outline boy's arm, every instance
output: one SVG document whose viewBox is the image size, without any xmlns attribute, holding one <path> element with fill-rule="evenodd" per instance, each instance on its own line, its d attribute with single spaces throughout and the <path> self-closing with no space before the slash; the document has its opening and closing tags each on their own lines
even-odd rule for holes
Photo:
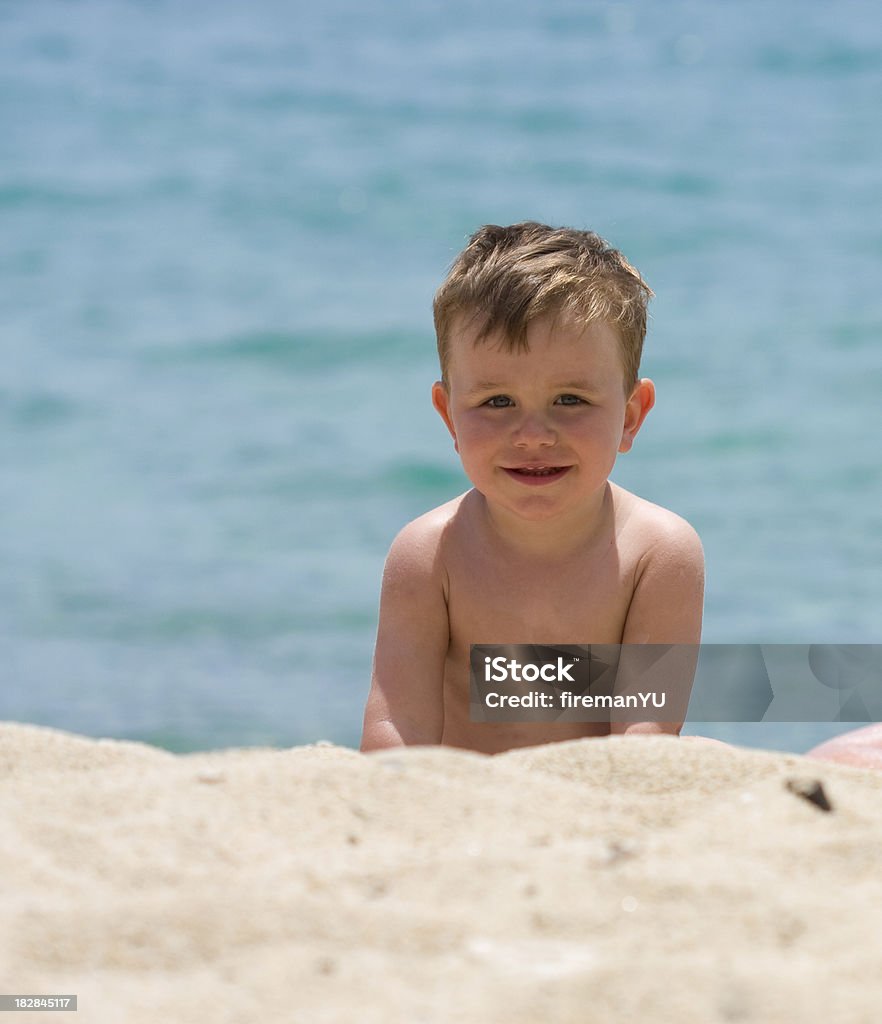
<svg viewBox="0 0 882 1024">
<path fill-rule="evenodd" d="M 371 685 L 364 716 L 361 750 L 365 751 L 401 745 L 440 744 L 443 730 L 443 675 L 449 640 L 449 624 L 445 591 L 445 576 L 440 564 L 438 530 L 422 519 L 408 525 L 393 542 L 384 569 L 378 628 Z"/>
<path fill-rule="evenodd" d="M 659 531 L 654 541 L 640 561 L 637 581 L 626 619 L 623 635 L 623 644 L 673 644 L 696 645 L 693 651 L 685 651 L 684 663 L 691 662 L 692 673 L 700 639 L 704 589 L 704 555 L 698 535 L 690 525 L 678 517 L 672 516 Z M 683 721 L 668 722 L 611 722 L 610 729 L 611 734 L 679 734 Z M 691 689 L 691 676 L 687 682 Z"/>
</svg>

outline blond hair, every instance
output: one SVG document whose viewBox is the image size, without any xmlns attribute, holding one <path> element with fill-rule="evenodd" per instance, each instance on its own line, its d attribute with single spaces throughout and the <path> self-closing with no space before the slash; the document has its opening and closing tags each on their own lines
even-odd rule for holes
<svg viewBox="0 0 882 1024">
<path fill-rule="evenodd" d="M 532 221 L 507 226 L 485 225 L 477 231 L 455 261 L 434 299 L 434 316 L 442 378 L 447 383 L 451 328 L 460 315 L 472 317 L 480 326 L 474 342 L 482 342 L 499 330 L 511 351 L 525 350 L 528 323 L 543 315 L 562 316 L 579 328 L 603 321 L 616 329 L 620 339 L 626 394 L 636 385 L 647 320 L 647 304 L 653 293 L 638 271 L 615 249 L 595 233 L 568 228 L 554 228 Z"/>
</svg>

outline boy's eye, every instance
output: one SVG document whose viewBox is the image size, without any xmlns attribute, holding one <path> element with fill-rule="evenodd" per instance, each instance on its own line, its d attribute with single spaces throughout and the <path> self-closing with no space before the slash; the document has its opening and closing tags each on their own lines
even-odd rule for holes
<svg viewBox="0 0 882 1024">
<path fill-rule="evenodd" d="M 562 405 L 568 405 L 573 406 L 581 404 L 585 404 L 584 399 L 572 394 L 563 394 L 558 397 L 557 402 Z"/>
<path fill-rule="evenodd" d="M 484 404 L 492 408 L 507 408 L 512 404 L 512 400 L 507 395 L 496 395 L 487 400 Z"/>
</svg>

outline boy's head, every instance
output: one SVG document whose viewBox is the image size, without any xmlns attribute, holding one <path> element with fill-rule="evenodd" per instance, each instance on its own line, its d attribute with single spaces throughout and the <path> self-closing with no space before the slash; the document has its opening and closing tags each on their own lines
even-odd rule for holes
<svg viewBox="0 0 882 1024">
<path fill-rule="evenodd" d="M 526 349 L 528 324 L 542 316 L 562 317 L 576 327 L 603 322 L 614 328 L 620 341 L 625 391 L 628 395 L 636 384 L 646 326 L 648 302 L 653 293 L 635 268 L 595 233 L 567 228 L 554 228 L 532 221 L 509 226 L 485 225 L 473 235 L 435 296 L 434 315 L 442 379 L 447 384 L 451 336 L 455 322 L 463 316 L 479 324 L 475 342 L 482 342 L 499 331 L 512 351 Z"/>
</svg>

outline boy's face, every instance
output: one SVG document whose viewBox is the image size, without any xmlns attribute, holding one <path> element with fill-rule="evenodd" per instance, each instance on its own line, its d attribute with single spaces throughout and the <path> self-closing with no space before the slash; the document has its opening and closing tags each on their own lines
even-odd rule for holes
<svg viewBox="0 0 882 1024">
<path fill-rule="evenodd" d="M 438 381 L 433 388 L 433 403 L 449 428 L 467 476 L 490 503 L 526 520 L 543 520 L 590 510 L 602 494 L 618 453 L 627 451 L 655 399 L 652 381 L 641 380 L 627 397 L 617 334 L 608 324 L 598 323 L 583 329 L 546 316 L 531 323 L 527 331 L 528 351 L 510 351 L 493 336 L 475 345 L 476 330 L 464 319 L 453 326 L 447 386 Z"/>
</svg>

